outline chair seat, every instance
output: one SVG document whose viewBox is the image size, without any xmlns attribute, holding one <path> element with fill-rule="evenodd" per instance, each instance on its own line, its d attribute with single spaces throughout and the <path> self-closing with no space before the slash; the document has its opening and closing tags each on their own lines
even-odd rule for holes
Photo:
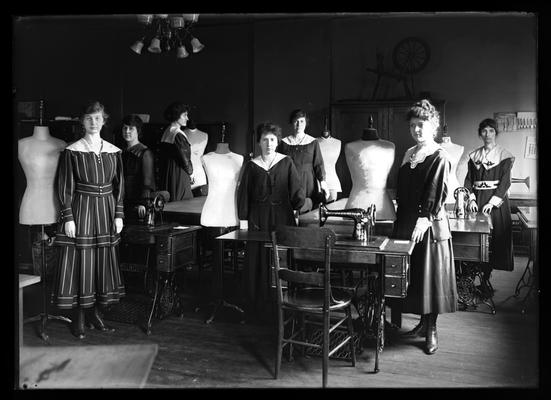
<svg viewBox="0 0 551 400">
<path fill-rule="evenodd" d="M 283 306 L 294 309 L 306 310 L 312 312 L 321 312 L 323 307 L 324 299 L 324 288 L 305 288 L 294 291 L 290 295 L 288 291 L 283 293 Z M 331 311 L 342 309 L 350 305 L 352 298 L 350 294 L 343 290 L 333 290 L 330 308 Z"/>
</svg>

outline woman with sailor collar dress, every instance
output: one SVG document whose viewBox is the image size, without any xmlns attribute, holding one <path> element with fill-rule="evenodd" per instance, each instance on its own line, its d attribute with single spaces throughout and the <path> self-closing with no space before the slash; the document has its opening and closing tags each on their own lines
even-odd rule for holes
<svg viewBox="0 0 551 400">
<path fill-rule="evenodd" d="M 490 262 L 484 270 L 484 278 L 481 283 L 481 288 L 487 295 L 491 295 L 493 291 L 489 282 L 490 273 L 494 269 L 512 271 L 514 266 L 512 246 L 512 220 L 508 194 L 508 190 L 511 184 L 511 171 L 514 161 L 514 156 L 507 150 L 496 143 L 498 133 L 496 121 L 488 118 L 480 122 L 478 129 L 478 134 L 485 144 L 469 153 L 468 170 L 464 184 L 471 192 L 467 210 L 475 212 L 480 211 L 491 216 L 492 226 L 492 233 L 490 243 Z"/>
</svg>

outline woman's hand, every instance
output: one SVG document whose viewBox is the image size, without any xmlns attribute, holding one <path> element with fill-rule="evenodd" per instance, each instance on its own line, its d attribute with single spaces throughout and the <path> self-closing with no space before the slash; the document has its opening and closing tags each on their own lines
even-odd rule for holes
<svg viewBox="0 0 551 400">
<path fill-rule="evenodd" d="M 418 243 L 422 240 L 424 235 L 426 231 L 432 224 L 427 217 L 421 217 L 419 219 L 418 217 L 416 224 L 412 233 L 411 239 L 414 243 Z"/>
<path fill-rule="evenodd" d="M 482 211 L 485 214 L 490 214 L 494 206 L 490 203 L 488 203 L 483 206 Z"/>
<path fill-rule="evenodd" d="M 478 206 L 475 200 L 474 199 L 470 201 L 467 206 L 467 210 L 470 212 L 478 212 Z"/>
<path fill-rule="evenodd" d="M 70 238 L 75 238 L 76 230 L 76 226 L 74 221 L 67 221 L 66 223 L 65 221 L 64 228 L 65 234 Z"/>
<path fill-rule="evenodd" d="M 121 232 L 123 228 L 123 219 L 121 218 L 115 218 L 115 225 L 116 233 L 121 233 Z"/>
</svg>

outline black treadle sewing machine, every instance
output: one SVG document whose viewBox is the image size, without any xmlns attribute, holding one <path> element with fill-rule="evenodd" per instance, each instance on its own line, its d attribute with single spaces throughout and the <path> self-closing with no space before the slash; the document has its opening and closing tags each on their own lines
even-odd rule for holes
<svg viewBox="0 0 551 400">
<path fill-rule="evenodd" d="M 145 206 L 143 205 L 137 206 L 136 208 L 138 215 L 139 220 L 145 222 L 148 226 L 152 226 L 156 225 L 157 216 L 160 216 L 162 225 L 162 213 L 165 203 L 170 200 L 170 196 L 169 192 L 165 191 L 156 191 L 151 193 L 150 197 L 148 198 Z"/>
<path fill-rule="evenodd" d="M 373 230 L 375 226 L 376 218 L 376 208 L 375 204 L 371 204 L 367 210 L 362 208 L 355 208 L 336 210 L 328 210 L 324 204 L 320 204 L 319 209 L 319 225 L 320 227 L 324 225 L 328 217 L 342 217 L 354 220 L 354 227 L 352 237 L 355 240 L 360 240 L 368 243 L 373 240 Z"/>
</svg>

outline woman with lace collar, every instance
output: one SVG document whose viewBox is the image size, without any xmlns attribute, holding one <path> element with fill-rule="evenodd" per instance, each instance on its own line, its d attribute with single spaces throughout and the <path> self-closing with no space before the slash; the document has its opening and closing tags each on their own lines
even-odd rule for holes
<svg viewBox="0 0 551 400">
<path fill-rule="evenodd" d="M 154 170 L 154 159 L 153 152 L 139 140 L 142 138 L 142 121 L 139 116 L 131 114 L 125 116 L 122 121 L 122 129 L 121 133 L 127 147 L 123 150 L 122 157 L 124 169 L 125 185 L 125 215 L 127 220 L 138 218 L 137 207 L 141 205 L 146 206 L 151 193 L 155 191 Z"/>
<path fill-rule="evenodd" d="M 480 211 L 490 215 L 493 228 L 490 243 L 490 261 L 483 273 L 481 288 L 484 295 L 491 296 L 493 292 L 489 280 L 492 269 L 513 271 L 514 261 L 512 247 L 512 221 L 508 193 L 511 183 L 511 172 L 515 158 L 511 153 L 496 142 L 498 131 L 496 121 L 489 118 L 480 122 L 478 129 L 478 134 L 485 144 L 469 153 L 468 170 L 465 180 L 464 186 L 471 191 L 468 207 L 468 211 Z"/>
<path fill-rule="evenodd" d="M 307 113 L 301 109 L 297 109 L 291 113 L 289 121 L 293 128 L 293 133 L 282 139 L 278 147 L 278 152 L 282 154 L 287 155 L 292 159 L 299 174 L 306 198 L 304 206 L 300 211 L 301 213 L 306 212 L 316 207 L 319 203 L 328 199 L 329 195 L 329 191 L 326 180 L 326 173 L 322 154 L 319 143 L 316 139 L 305 132 L 309 119 Z"/>
<path fill-rule="evenodd" d="M 444 204 L 447 194 L 447 187 L 451 164 L 447 158 L 446 153 L 434 140 L 439 124 L 439 113 L 427 99 L 415 103 L 409 110 L 407 116 L 411 136 L 417 144 L 407 150 L 398 173 L 397 196 L 397 209 L 393 238 L 410 240 L 416 243 L 411 258 L 410 281 L 407 295 L 403 302 L 402 311 L 421 315 L 421 321 L 414 329 L 404 335 L 415 337 L 420 336 L 425 338 L 425 353 L 434 354 L 438 348 L 436 321 L 438 314 L 455 312 L 457 307 L 457 292 L 450 227 Z"/>
</svg>

